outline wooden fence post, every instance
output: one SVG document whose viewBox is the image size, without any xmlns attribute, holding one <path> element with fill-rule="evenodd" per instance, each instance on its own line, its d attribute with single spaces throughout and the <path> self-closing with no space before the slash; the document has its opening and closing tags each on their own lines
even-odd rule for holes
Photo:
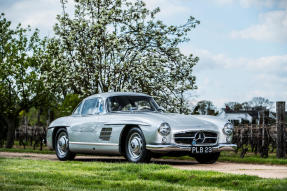
<svg viewBox="0 0 287 191">
<path fill-rule="evenodd" d="M 277 134 L 277 158 L 284 158 L 285 156 L 286 151 L 285 134 L 285 102 L 276 102 L 276 116 Z"/>
</svg>

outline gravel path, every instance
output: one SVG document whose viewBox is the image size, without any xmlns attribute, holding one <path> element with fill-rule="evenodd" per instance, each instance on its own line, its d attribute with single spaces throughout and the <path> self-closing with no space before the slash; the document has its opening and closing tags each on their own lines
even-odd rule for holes
<svg viewBox="0 0 287 191">
<path fill-rule="evenodd" d="M 152 162 L 159 164 L 167 164 L 179 169 L 190 170 L 208 170 L 236 174 L 242 174 L 258 176 L 264 178 L 278 178 L 280 179 L 287 178 L 287 166 L 277 165 L 268 165 L 250 164 L 232 163 L 218 162 L 214 164 L 200 164 L 194 161 L 179 160 L 169 159 L 153 159 Z M 21 157 L 22 158 L 26 158 L 38 160 L 52 160 L 56 161 L 57 159 L 56 155 L 52 154 L 44 154 L 24 153 L 4 152 L 0 152 L 0 157 L 15 158 Z M 126 162 L 126 160 L 122 157 L 97 156 L 96 156 L 77 156 L 75 160 L 80 161 L 90 161 L 119 162 Z"/>
</svg>

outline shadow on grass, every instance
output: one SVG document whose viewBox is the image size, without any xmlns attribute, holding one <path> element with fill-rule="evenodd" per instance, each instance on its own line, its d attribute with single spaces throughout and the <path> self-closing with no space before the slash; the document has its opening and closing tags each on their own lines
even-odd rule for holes
<svg viewBox="0 0 287 191">
<path fill-rule="evenodd" d="M 152 159 L 150 163 L 154 164 L 169 165 L 195 165 L 200 164 L 195 161 L 185 161 L 173 159 Z M 75 161 L 86 162 L 98 162 L 115 163 L 130 163 L 130 162 L 123 158 L 112 158 L 106 157 L 108 158 L 94 158 L 90 157 L 92 158 L 76 158 Z"/>
</svg>

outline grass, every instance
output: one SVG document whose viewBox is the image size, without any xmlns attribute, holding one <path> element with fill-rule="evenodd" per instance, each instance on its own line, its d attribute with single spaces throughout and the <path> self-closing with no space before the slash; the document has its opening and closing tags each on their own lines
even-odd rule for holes
<svg viewBox="0 0 287 191">
<path fill-rule="evenodd" d="M 262 158 L 261 159 L 260 154 L 256 155 L 253 153 L 247 153 L 244 158 L 240 158 L 239 155 L 239 153 L 237 154 L 233 152 L 222 152 L 220 157 L 219 160 L 219 161 L 228 162 L 247 163 L 258 164 L 262 164 L 281 165 L 287 165 L 287 158 L 283 159 L 279 159 L 277 158 L 275 153 L 270 153 L 268 158 Z"/>
<path fill-rule="evenodd" d="M 49 150 L 47 146 L 43 145 L 42 149 L 41 151 L 39 145 L 34 149 L 33 150 L 33 146 L 29 146 L 31 145 L 26 143 L 26 147 L 25 150 L 23 146 L 19 144 L 19 141 L 14 141 L 14 145 L 13 148 L 8 149 L 6 148 L 1 148 L 0 146 L 0 153 L 1 151 L 4 152 L 12 152 L 27 153 L 31 153 L 48 154 L 55 154 L 55 151 L 53 151 Z M 34 145 L 34 142 L 33 143 Z"/>
<path fill-rule="evenodd" d="M 234 175 L 208 171 L 189 171 L 176 169 L 166 165 L 150 164 L 115 163 L 71 161 L 67 162 L 40 160 L 23 159 L 17 158 L 12 159 L 0 158 L 0 190 L 63 190 L 71 191 L 76 190 L 166 190 L 164 191 L 173 190 L 287 190 L 287 179 L 264 179 L 253 176 L 239 175 Z"/>
<path fill-rule="evenodd" d="M 225 162 L 247 163 L 254 164 L 262 164 L 281 165 L 287 165 L 287 159 L 280 159 L 276 158 L 276 154 L 272 153 L 268 155 L 270 156 L 267 158 L 262 158 L 261 159 L 260 154 L 256 155 L 253 153 L 247 153 L 244 158 L 240 158 L 239 153 L 229 152 L 221 152 L 221 154 L 218 160 L 218 161 Z M 169 158 L 183 160 L 196 160 L 192 157 L 187 156 L 184 156 L 180 157 L 162 157 L 165 158 Z"/>
<path fill-rule="evenodd" d="M 9 149 L 5 148 L 0 148 L 0 152 L 12 152 L 27 153 L 31 153 L 46 154 L 55 154 L 55 151 L 53 151 L 46 149 L 41 150 L 43 151 L 39 150 L 33 150 L 33 148 L 29 148 L 29 147 L 25 149 L 21 148 L 13 148 Z"/>
<path fill-rule="evenodd" d="M 262 158 L 261 159 L 260 154 L 256 155 L 253 153 L 247 153 L 244 158 L 240 158 L 239 153 L 229 152 L 221 152 L 221 155 L 218 161 L 225 162 L 247 163 L 256 164 L 261 164 L 282 165 L 287 165 L 287 158 L 283 159 L 280 159 L 276 158 L 276 153 L 269 153 L 269 157 L 267 158 Z M 44 146 L 42 151 L 38 150 L 33 150 L 33 148 L 31 147 L 26 147 L 26 149 L 16 146 L 13 147 L 15 148 L 8 149 L 4 148 L 0 148 L 0 152 L 13 152 L 28 153 L 49 154 L 55 154 L 55 151 L 48 150 L 48 148 Z M 165 158 L 172 158 L 182 160 L 196 160 L 193 158 L 188 156 L 185 156 L 181 157 L 162 157 Z"/>
</svg>

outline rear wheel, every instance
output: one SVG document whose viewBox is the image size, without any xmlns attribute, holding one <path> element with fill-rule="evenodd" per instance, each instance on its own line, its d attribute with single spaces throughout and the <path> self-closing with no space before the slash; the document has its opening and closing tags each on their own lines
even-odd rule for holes
<svg viewBox="0 0 287 191">
<path fill-rule="evenodd" d="M 131 129 L 130 129 L 127 135 L 125 142 L 125 144 L 126 158 L 131 162 L 139 163 L 140 162 L 149 162 L 151 158 L 151 153 L 146 148 L 146 144 L 143 133 L 142 132 L 139 128 L 135 127 Z"/>
<path fill-rule="evenodd" d="M 194 156 L 194 157 L 199 163 L 204 164 L 211 164 L 215 163 L 218 159 L 220 155 L 220 152 L 215 152 L 217 153 L 202 154 Z"/>
<path fill-rule="evenodd" d="M 76 154 L 71 152 L 69 149 L 69 139 L 67 131 L 65 128 L 62 128 L 58 130 L 56 136 L 56 147 L 55 145 L 56 150 L 56 154 L 59 160 L 65 161 L 66 160 L 72 160 L 74 159 Z"/>
</svg>

